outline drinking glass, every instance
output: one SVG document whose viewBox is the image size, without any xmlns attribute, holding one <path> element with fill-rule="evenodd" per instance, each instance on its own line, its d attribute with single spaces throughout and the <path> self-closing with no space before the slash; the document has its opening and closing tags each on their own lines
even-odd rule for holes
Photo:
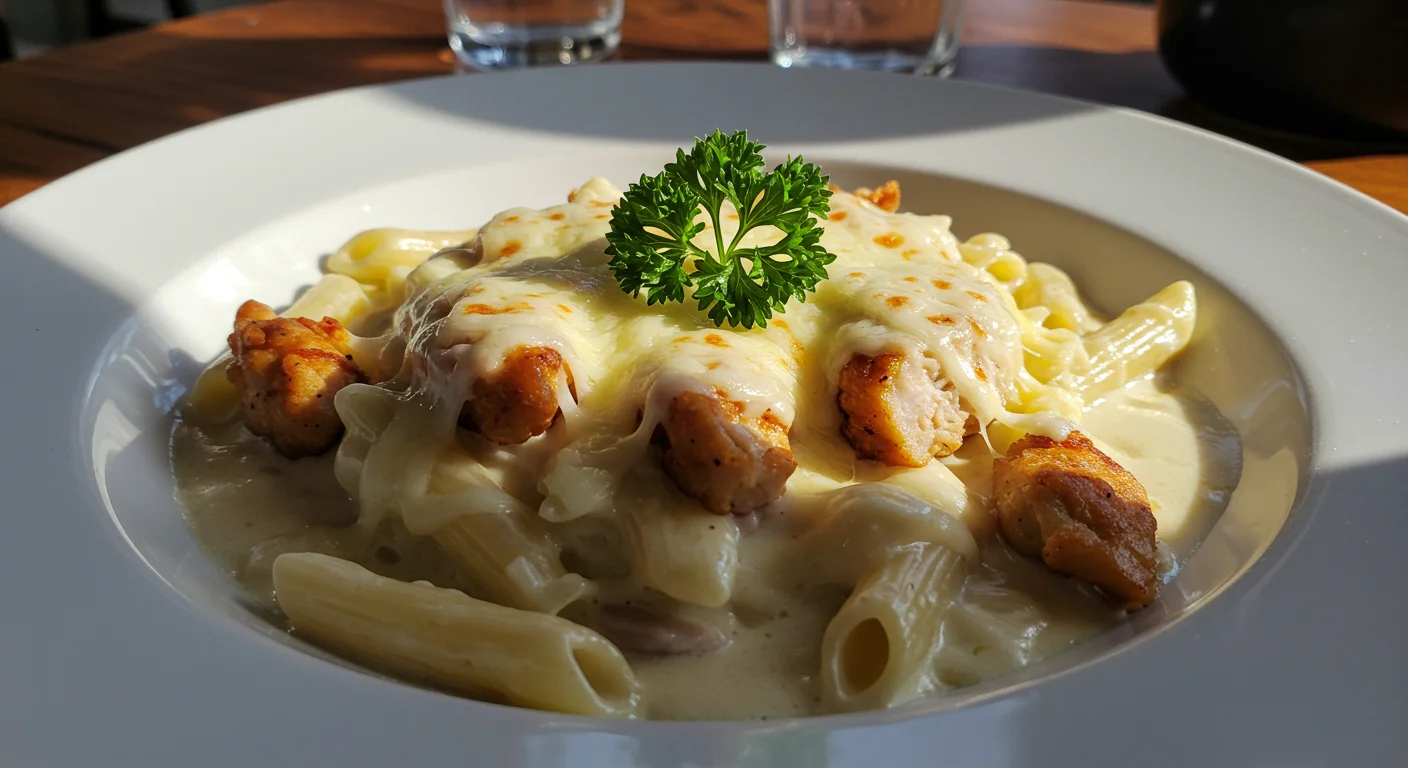
<svg viewBox="0 0 1408 768">
<path fill-rule="evenodd" d="M 951 73 L 958 46 L 962 0 L 768 0 L 772 59 L 782 67 L 822 66 L 945 75 Z"/>
<path fill-rule="evenodd" d="M 450 47 L 464 64 L 477 69 L 492 69 L 544 64 L 571 64 L 601 59 L 615 51 L 619 44 L 624 0 L 444 0 Z"/>
</svg>

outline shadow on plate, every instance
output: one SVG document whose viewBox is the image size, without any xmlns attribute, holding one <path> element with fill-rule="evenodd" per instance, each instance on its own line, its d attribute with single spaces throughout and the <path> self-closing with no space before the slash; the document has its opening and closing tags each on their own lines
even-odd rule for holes
<svg viewBox="0 0 1408 768">
<path fill-rule="evenodd" d="M 385 92 L 385 97 L 453 117 L 539 132 L 618 139 L 680 141 L 682 136 L 701 135 L 714 127 L 735 131 L 748 125 L 720 125 L 720 114 L 749 115 L 750 125 L 768 125 L 768 143 L 865 141 L 967 131 L 1062 118 L 1092 111 L 1096 106 L 1055 99 L 1014 99 L 1003 93 L 963 83 L 934 81 L 931 99 L 915 99 L 915 78 L 884 73 L 814 69 L 787 70 L 744 63 L 659 63 L 649 67 L 607 64 L 577 69 L 520 70 L 509 76 L 496 74 L 401 83 Z M 795 90 L 822 95 L 834 91 L 838 81 L 846 81 L 845 100 L 838 98 L 824 119 L 798 119 L 796 100 L 782 96 Z M 953 89 L 964 89 L 964 109 L 951 109 Z M 631 114 L 649 114 L 647 119 L 625 119 L 616 105 L 631 104 Z M 892 120 L 896 103 L 906 104 L 904 120 Z"/>
</svg>

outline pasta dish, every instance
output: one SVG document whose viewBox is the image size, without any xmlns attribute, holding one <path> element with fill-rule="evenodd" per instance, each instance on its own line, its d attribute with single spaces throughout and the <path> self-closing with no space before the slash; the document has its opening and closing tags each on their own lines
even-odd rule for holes
<svg viewBox="0 0 1408 768">
<path fill-rule="evenodd" d="M 657 177 L 623 190 L 593 178 L 553 208 L 509 208 L 474 230 L 371 230 L 357 235 L 326 259 L 326 275 L 281 313 L 252 299 L 238 309 L 225 356 L 193 386 L 172 440 L 180 500 L 200 540 L 261 606 L 298 636 L 381 672 L 482 699 L 573 714 L 687 719 L 792 716 L 879 708 L 1003 676 L 1149 606 L 1215 519 L 1237 479 L 1204 468 L 1239 456 L 1235 431 L 1163 366 L 1191 341 L 1196 318 L 1194 287 L 1178 281 L 1108 320 L 1086 305 L 1061 269 L 1025 260 L 995 233 L 957 240 L 946 216 L 901 212 L 898 183 L 846 193 L 791 159 L 772 173 L 710 166 L 708 153 L 729 139 L 716 134 Z M 702 184 L 694 193 L 665 183 L 683 176 Z"/>
</svg>

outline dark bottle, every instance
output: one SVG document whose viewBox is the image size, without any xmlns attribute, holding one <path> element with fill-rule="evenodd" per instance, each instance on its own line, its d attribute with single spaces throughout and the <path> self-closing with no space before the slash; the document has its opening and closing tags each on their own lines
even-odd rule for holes
<svg viewBox="0 0 1408 768">
<path fill-rule="evenodd" d="M 1193 98 L 1227 115 L 1268 127 L 1326 136 L 1396 139 L 1408 135 L 1408 0 L 1158 0 L 1159 49 L 1166 66 Z"/>
</svg>

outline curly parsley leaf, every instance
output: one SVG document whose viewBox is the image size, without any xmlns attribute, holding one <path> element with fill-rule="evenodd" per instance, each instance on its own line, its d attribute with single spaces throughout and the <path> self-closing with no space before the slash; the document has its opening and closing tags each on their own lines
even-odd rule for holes
<svg viewBox="0 0 1408 768">
<path fill-rule="evenodd" d="M 719 326 L 765 327 L 774 312 L 781 312 L 789 299 L 803 300 L 827 275 L 826 268 L 836 257 L 819 244 L 823 229 L 817 224 L 829 211 L 828 177 L 800 157 L 790 158 L 768 173 L 761 155 L 764 145 L 749 140 L 745 131 L 726 136 L 717 130 L 705 139 L 698 139 L 689 153 L 679 150 L 674 161 L 655 177 L 644 176 L 629 188 L 615 209 L 607 238 L 610 267 L 622 289 L 633 296 L 646 289 L 648 304 L 684 300 L 684 288 L 692 288 L 699 307 Z M 747 233 L 765 225 L 777 229 L 781 237 L 769 245 L 739 246 Z M 722 206 L 730 202 L 738 218 L 736 233 L 725 243 Z M 712 224 L 713 250 L 694 242 L 706 225 L 697 220 L 701 210 Z"/>
</svg>

